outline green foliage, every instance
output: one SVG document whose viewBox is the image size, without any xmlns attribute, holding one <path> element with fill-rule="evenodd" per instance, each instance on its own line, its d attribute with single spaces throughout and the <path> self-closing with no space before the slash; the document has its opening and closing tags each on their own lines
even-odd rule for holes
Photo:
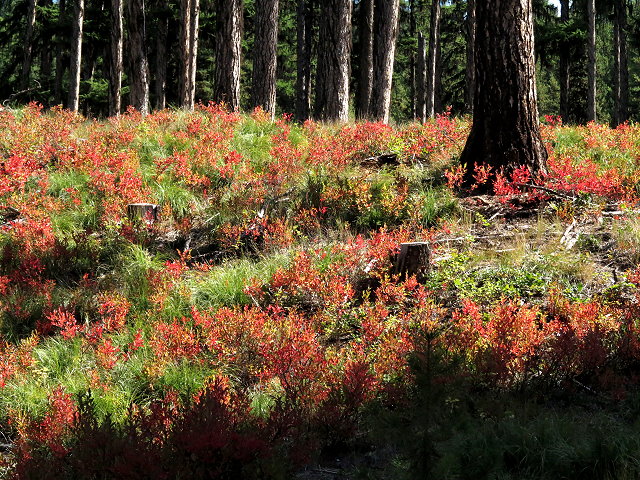
<svg viewBox="0 0 640 480">
<path fill-rule="evenodd" d="M 243 259 L 233 262 L 229 262 L 223 266 L 214 268 L 202 276 L 198 276 L 188 281 L 193 304 L 200 308 L 209 308 L 239 305 L 248 305 L 252 303 L 252 299 L 245 293 L 244 289 L 254 278 L 263 284 L 267 282 L 278 268 L 285 267 L 290 259 L 290 254 L 282 253 L 263 258 L 257 261 L 253 261 L 249 259 Z"/>
</svg>

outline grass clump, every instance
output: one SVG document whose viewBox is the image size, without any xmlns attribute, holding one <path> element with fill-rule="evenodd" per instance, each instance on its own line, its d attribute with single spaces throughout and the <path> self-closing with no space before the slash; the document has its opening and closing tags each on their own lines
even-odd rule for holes
<svg viewBox="0 0 640 480">
<path fill-rule="evenodd" d="M 268 282 L 272 275 L 280 268 L 287 266 L 291 257 L 291 253 L 279 253 L 255 261 L 245 258 L 230 262 L 222 266 L 215 267 L 205 274 L 196 276 L 187 282 L 191 295 L 191 302 L 199 308 L 207 309 L 225 306 L 248 305 L 253 302 L 250 296 L 245 293 L 245 287 L 253 281 L 263 284 Z"/>
</svg>

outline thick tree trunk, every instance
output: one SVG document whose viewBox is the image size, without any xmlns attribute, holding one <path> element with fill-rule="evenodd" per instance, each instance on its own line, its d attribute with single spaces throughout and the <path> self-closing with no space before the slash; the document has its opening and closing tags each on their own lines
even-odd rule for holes
<svg viewBox="0 0 640 480">
<path fill-rule="evenodd" d="M 418 35 L 417 76 L 416 74 L 417 91 L 417 100 L 416 113 L 417 117 L 423 122 L 427 120 L 426 95 L 427 73 L 426 44 L 425 37 L 421 31 Z"/>
<path fill-rule="evenodd" d="M 535 78 L 534 41 L 531 0 L 488 0 L 476 3 L 477 35 L 475 49 L 476 79 L 473 125 L 460 159 L 465 168 L 464 185 L 469 189 L 478 180 L 474 178 L 476 164 L 491 167 L 492 175 L 499 172 L 510 174 L 513 169 L 522 166 L 528 167 L 533 177 L 546 172 L 547 153 L 540 136 Z M 489 191 L 492 181 L 491 177 L 488 182 L 479 186 L 479 190 Z"/>
<path fill-rule="evenodd" d="M 440 36 L 440 13 L 441 11 L 440 0 L 432 0 L 431 11 L 430 26 L 429 47 L 427 61 L 427 76 L 426 99 L 426 112 L 429 119 L 435 116 L 436 92 L 436 84 L 437 64 Z"/>
<path fill-rule="evenodd" d="M 36 17 L 37 0 L 28 0 L 27 4 L 28 8 L 26 21 L 26 25 L 24 45 L 24 57 L 22 67 L 22 71 L 20 83 L 20 88 L 25 89 L 28 87 L 30 79 L 33 51 L 33 40 L 35 27 Z"/>
<path fill-rule="evenodd" d="M 261 107 L 273 117 L 275 116 L 276 100 L 276 79 L 277 57 L 278 22 L 279 0 L 256 0 L 256 17 L 258 21 L 256 26 L 252 80 L 252 106 Z"/>
<path fill-rule="evenodd" d="M 242 0 L 218 0 L 217 5 L 217 15 L 218 31 L 216 45 L 216 61 L 214 95 L 215 102 L 225 102 L 231 110 L 238 110 L 240 106 L 240 78 L 242 25 Z"/>
<path fill-rule="evenodd" d="M 362 0 L 360 7 L 360 16 L 359 20 L 360 36 L 360 52 L 359 67 L 358 88 L 356 94 L 356 103 L 355 108 L 356 118 L 361 119 L 365 119 L 369 117 L 369 108 L 371 100 L 373 81 L 374 24 L 374 0 Z"/>
<path fill-rule="evenodd" d="M 54 85 L 54 96 L 57 102 L 61 104 L 64 103 L 62 88 L 65 66 L 65 57 L 66 53 L 62 46 L 68 34 L 65 27 L 65 18 L 66 14 L 65 10 L 66 4 L 66 0 L 59 0 L 58 7 L 58 36 L 56 50 L 56 61 Z"/>
<path fill-rule="evenodd" d="M 475 66 L 474 57 L 476 34 L 476 0 L 467 0 L 467 7 L 466 30 L 467 39 L 466 54 L 465 85 L 465 107 L 468 112 L 473 114 L 475 83 Z"/>
<path fill-rule="evenodd" d="M 121 110 L 121 92 L 123 68 L 123 5 L 122 0 L 111 0 L 111 21 L 110 62 L 109 69 L 110 73 L 109 90 L 109 115 L 114 116 L 119 115 Z"/>
<path fill-rule="evenodd" d="M 627 0 L 616 0 L 614 6 L 614 94 L 614 113 L 612 123 L 614 127 L 628 120 L 629 82 L 627 43 Z"/>
<path fill-rule="evenodd" d="M 296 119 L 299 121 L 306 121 L 310 116 L 311 96 L 311 56 L 313 33 L 313 4 L 311 0 L 298 0 L 296 21 L 297 23 L 297 68 L 296 91 Z"/>
<path fill-rule="evenodd" d="M 559 58 L 560 95 L 560 115 L 563 120 L 567 122 L 569 115 L 569 101 L 570 79 L 570 53 L 567 45 L 564 42 L 560 49 Z M 560 19 L 565 25 L 569 20 L 569 0 L 561 0 L 561 14 Z"/>
<path fill-rule="evenodd" d="M 149 112 L 149 70 L 146 45 L 145 11 L 144 0 L 128 0 L 128 11 L 129 15 L 128 26 L 131 62 L 130 104 L 145 115 Z"/>
<path fill-rule="evenodd" d="M 324 0 L 321 9 L 320 34 L 316 88 L 315 113 L 320 120 L 347 122 L 349 114 L 349 87 L 351 43 L 351 26 L 352 0 Z"/>
<path fill-rule="evenodd" d="M 595 19 L 596 13 L 595 0 L 587 0 L 587 43 L 588 65 L 587 109 L 587 121 L 597 121 L 596 91 L 596 34 Z"/>
<path fill-rule="evenodd" d="M 84 16 L 84 0 L 75 0 L 75 7 L 74 12 L 73 27 L 70 62 L 70 80 L 69 91 L 68 108 L 73 111 L 77 111 L 79 106 L 79 97 L 82 53 L 83 22 Z"/>
<path fill-rule="evenodd" d="M 371 117 L 388 124 L 390 113 L 392 80 L 396 43 L 398 32 L 399 8 L 399 0 L 376 0 L 375 11 L 375 45 L 374 68 L 374 79 L 370 110 Z"/>
<path fill-rule="evenodd" d="M 166 108 L 166 92 L 167 70 L 167 47 L 169 23 L 169 5 L 167 0 L 159 0 L 158 3 L 159 16 L 158 21 L 158 28 L 156 40 L 156 57 L 155 80 L 155 109 L 160 110 Z"/>
</svg>

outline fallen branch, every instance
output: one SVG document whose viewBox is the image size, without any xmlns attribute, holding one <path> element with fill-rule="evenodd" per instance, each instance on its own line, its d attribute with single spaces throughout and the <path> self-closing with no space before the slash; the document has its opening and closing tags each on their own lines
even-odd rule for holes
<svg viewBox="0 0 640 480">
<path fill-rule="evenodd" d="M 6 107 L 8 103 L 12 101 L 15 98 L 23 94 L 40 89 L 41 89 L 41 85 L 39 81 L 38 80 L 34 80 L 34 82 L 38 85 L 35 87 L 30 87 L 26 89 L 16 92 L 12 94 L 6 99 L 2 102 L 2 105 Z"/>
<path fill-rule="evenodd" d="M 559 197 L 574 200 L 578 197 L 568 195 L 558 191 L 551 188 L 533 184 L 520 183 L 516 182 L 511 182 L 511 185 L 521 188 L 528 188 L 542 191 Z"/>
</svg>

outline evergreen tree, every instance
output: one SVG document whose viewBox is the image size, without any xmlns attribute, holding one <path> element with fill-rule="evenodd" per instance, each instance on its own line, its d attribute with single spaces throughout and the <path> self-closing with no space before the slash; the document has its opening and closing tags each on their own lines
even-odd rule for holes
<svg viewBox="0 0 640 480">
<path fill-rule="evenodd" d="M 252 105 L 261 107 L 273 117 L 275 115 L 276 103 L 277 44 L 278 36 L 278 20 L 279 4 L 278 0 L 256 0 L 256 17 L 258 21 L 256 27 L 253 62 L 252 89 Z"/>
<path fill-rule="evenodd" d="M 67 106 L 70 110 L 77 111 L 79 107 L 79 101 L 81 70 L 82 48 L 84 14 L 85 8 L 84 0 L 75 0 L 75 4 L 73 22 L 73 30 L 71 46 L 70 79 L 68 102 Z"/>
<path fill-rule="evenodd" d="M 476 86 L 474 97 L 474 114 L 472 128 L 460 159 L 465 168 L 465 184 L 472 187 L 478 163 L 490 168 L 493 176 L 500 171 L 506 175 L 519 166 L 527 166 L 534 177 L 546 171 L 547 153 L 540 137 L 535 77 L 533 18 L 531 0 L 487 0 L 476 4 L 477 35 L 475 44 Z M 480 187 L 486 189 L 490 187 L 490 182 Z"/>
<path fill-rule="evenodd" d="M 351 45 L 351 26 L 352 4 L 351 0 L 325 0 L 321 5 L 320 32 L 315 103 L 315 114 L 320 120 L 347 122 L 349 115 L 349 89 Z"/>
<path fill-rule="evenodd" d="M 399 10 L 399 0 L 376 0 L 375 7 L 375 36 L 374 72 L 370 111 L 371 118 L 387 123 L 390 117 L 391 94 L 395 55 L 396 43 L 398 32 Z"/>
<path fill-rule="evenodd" d="M 240 82 L 241 60 L 242 20 L 242 0 L 220 0 L 217 4 L 216 16 L 217 21 L 216 57 L 214 96 L 213 100 L 226 103 L 230 109 L 237 110 L 240 106 Z"/>
</svg>

